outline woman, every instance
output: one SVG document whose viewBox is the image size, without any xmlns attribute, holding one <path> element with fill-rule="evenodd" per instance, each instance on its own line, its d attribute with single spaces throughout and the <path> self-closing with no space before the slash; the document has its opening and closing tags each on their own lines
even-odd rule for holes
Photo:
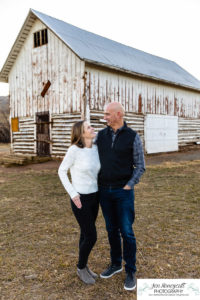
<svg viewBox="0 0 200 300">
<path fill-rule="evenodd" d="M 72 210 L 80 227 L 79 254 L 79 258 L 77 267 L 77 274 L 82 281 L 87 284 L 94 284 L 97 275 L 88 268 L 87 263 L 89 255 L 97 239 L 97 236 L 95 222 L 98 214 L 99 204 L 97 193 L 98 189 L 97 182 L 97 177 L 100 167 L 97 145 L 93 145 L 93 139 L 95 136 L 94 128 L 86 121 L 80 121 L 75 123 L 72 129 L 71 144 L 59 168 L 58 173 L 61 181 L 64 187 L 70 196 Z M 70 168 L 72 183 L 68 179 L 67 172 Z"/>
</svg>

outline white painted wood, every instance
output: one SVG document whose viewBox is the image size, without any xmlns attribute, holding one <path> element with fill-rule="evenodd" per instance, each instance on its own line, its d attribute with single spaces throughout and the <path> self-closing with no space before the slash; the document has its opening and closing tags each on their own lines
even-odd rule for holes
<svg viewBox="0 0 200 300">
<path fill-rule="evenodd" d="M 23 138 L 25 143 L 30 142 L 30 146 L 27 145 L 27 151 L 31 150 L 34 155 L 36 154 L 36 125 L 31 123 L 29 120 L 34 120 L 36 112 L 48 111 L 52 117 L 53 124 L 50 128 L 50 132 L 52 143 L 50 147 L 52 155 L 58 155 L 65 151 L 70 142 L 71 127 L 74 121 L 85 118 L 91 121 L 98 130 L 106 125 L 103 119 L 103 110 L 106 103 L 113 101 L 118 101 L 124 105 L 126 112 L 126 120 L 129 126 L 138 131 L 144 144 L 144 115 L 151 114 L 165 116 L 175 116 L 179 118 L 179 124 L 178 145 L 184 145 L 191 143 L 195 143 L 199 141 L 200 123 L 195 121 L 200 119 L 200 93 L 135 77 L 121 72 L 108 70 L 87 64 L 81 60 L 52 32 L 48 29 L 48 44 L 37 48 L 33 48 L 33 33 L 46 27 L 37 19 L 31 29 L 9 74 L 11 117 L 19 117 L 20 133 L 13 133 L 13 147 L 14 151 L 20 151 L 20 144 L 24 154 Z M 41 96 L 41 92 L 45 84 L 49 79 L 52 84 L 44 97 Z M 66 139 L 62 140 L 65 135 Z"/>
<path fill-rule="evenodd" d="M 72 126 L 75 122 L 80 121 L 81 117 L 81 113 L 75 113 L 73 114 L 55 114 L 51 116 L 52 123 L 51 130 L 51 142 L 52 140 L 51 147 L 51 155 L 54 156 L 62 156 L 66 153 L 68 146 L 69 148 L 71 137 L 71 132 Z"/>
<path fill-rule="evenodd" d="M 191 144 L 198 144 L 200 140 L 200 119 L 195 119 L 179 118 L 178 127 L 179 125 L 178 140 L 180 146 L 185 146 Z"/>
<path fill-rule="evenodd" d="M 157 115 L 153 114 L 149 114 L 145 116 L 144 126 L 145 146 L 145 151 L 148 153 L 154 153 L 163 152 L 178 151 L 178 117 L 174 116 Z"/>
<path fill-rule="evenodd" d="M 106 69 L 98 69 L 87 64 L 86 66 L 86 70 L 88 74 L 87 78 L 88 98 L 89 96 L 90 109 L 103 110 L 104 104 L 113 101 L 119 101 L 125 108 L 125 110 L 135 113 L 168 115 L 175 116 L 193 118 L 200 118 L 200 93 L 168 85 L 164 85 L 160 83 L 152 82 L 123 74 L 123 73 L 107 71 Z M 98 90 L 96 87 L 96 82 L 98 82 Z"/>
<path fill-rule="evenodd" d="M 80 102 L 84 92 L 83 88 L 84 62 L 79 59 L 66 45 L 49 30 L 48 31 L 48 44 L 33 49 L 33 33 L 43 29 L 46 27 L 38 20 L 36 20 L 14 64 L 9 76 L 12 107 L 11 111 L 11 115 L 17 117 L 24 117 L 29 115 L 33 116 L 37 112 L 46 111 L 50 111 L 53 113 L 75 112 L 80 111 Z M 51 83 L 51 85 L 44 98 L 40 95 L 45 84 L 49 79 Z"/>
<path fill-rule="evenodd" d="M 129 127 L 136 131 L 140 136 L 143 144 L 144 146 L 144 117 L 145 116 L 132 113 L 126 113 L 124 119 Z M 90 112 L 90 119 L 91 125 L 95 128 L 96 132 L 106 127 L 106 122 L 104 119 L 104 111 L 92 110 Z"/>
</svg>

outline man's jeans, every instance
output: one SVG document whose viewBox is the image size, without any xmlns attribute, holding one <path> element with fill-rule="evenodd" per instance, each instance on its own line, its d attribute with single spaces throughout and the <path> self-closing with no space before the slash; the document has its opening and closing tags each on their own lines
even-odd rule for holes
<svg viewBox="0 0 200 300">
<path fill-rule="evenodd" d="M 108 233 L 108 237 L 111 249 L 110 253 L 111 257 L 111 263 L 120 266 L 122 263 L 121 236 L 123 240 L 123 258 L 125 262 L 125 268 L 126 272 L 130 271 L 132 272 L 136 272 L 136 239 L 133 232 L 132 225 L 134 221 L 135 212 L 134 211 L 134 190 L 125 190 L 122 188 L 114 189 L 110 188 L 100 187 L 99 189 L 100 203 L 105 220 L 106 224 L 106 228 Z"/>
</svg>

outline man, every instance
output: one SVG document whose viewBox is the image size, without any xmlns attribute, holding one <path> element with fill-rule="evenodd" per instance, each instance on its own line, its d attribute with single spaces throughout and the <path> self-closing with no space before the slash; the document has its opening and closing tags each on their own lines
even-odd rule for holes
<svg viewBox="0 0 200 300">
<path fill-rule="evenodd" d="M 136 279 L 135 275 L 136 269 L 136 241 L 132 227 L 134 220 L 134 185 L 138 183 L 141 176 L 145 170 L 144 155 L 140 138 L 138 134 L 126 125 L 124 121 L 124 110 L 121 104 L 117 102 L 112 102 L 105 107 L 104 118 L 107 122 L 107 127 L 99 132 L 96 141 L 98 148 L 101 165 L 98 181 L 99 187 L 100 203 L 105 221 L 110 247 L 111 264 L 105 271 L 100 274 L 100 278 L 109 278 L 115 274 L 122 271 L 122 256 L 121 237 L 123 241 L 123 257 L 125 264 L 126 277 L 124 287 L 127 290 L 133 290 L 136 286 Z"/>
</svg>

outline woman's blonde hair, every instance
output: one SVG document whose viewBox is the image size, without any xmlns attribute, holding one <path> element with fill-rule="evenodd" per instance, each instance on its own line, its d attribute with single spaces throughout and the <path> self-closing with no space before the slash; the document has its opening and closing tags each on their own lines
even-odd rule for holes
<svg viewBox="0 0 200 300">
<path fill-rule="evenodd" d="M 85 120 L 81 120 L 83 121 L 79 121 L 74 124 L 72 128 L 71 137 L 71 145 L 75 145 L 79 147 L 80 148 L 84 148 L 84 144 L 82 136 L 84 131 L 84 124 Z"/>
</svg>

